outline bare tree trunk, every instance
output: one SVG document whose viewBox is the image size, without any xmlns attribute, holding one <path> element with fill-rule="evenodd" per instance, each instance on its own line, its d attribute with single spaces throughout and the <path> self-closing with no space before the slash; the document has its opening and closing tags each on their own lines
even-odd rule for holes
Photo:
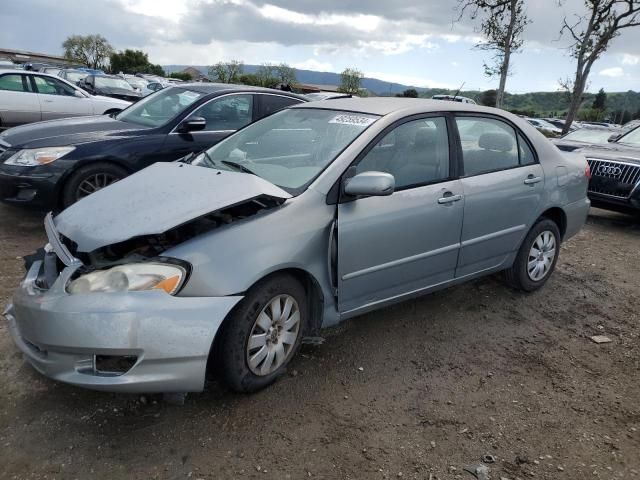
<svg viewBox="0 0 640 480">
<path fill-rule="evenodd" d="M 504 101 L 504 95 L 506 84 L 506 80 L 509 73 L 509 67 L 511 51 L 511 46 L 513 35 L 513 33 L 517 19 L 516 12 L 517 4 L 518 0 L 511 0 L 510 7 L 510 19 L 505 44 L 504 55 L 500 71 L 500 79 L 499 86 L 496 97 L 496 108 L 502 108 Z"/>
</svg>

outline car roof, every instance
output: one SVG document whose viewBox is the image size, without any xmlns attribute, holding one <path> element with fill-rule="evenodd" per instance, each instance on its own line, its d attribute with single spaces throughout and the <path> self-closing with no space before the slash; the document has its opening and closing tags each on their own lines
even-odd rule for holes
<svg viewBox="0 0 640 480">
<path fill-rule="evenodd" d="M 457 102 L 444 102 L 440 100 L 413 98 L 391 97 L 355 98 L 339 98 L 328 100 L 321 100 L 295 106 L 292 108 L 312 108 L 349 111 L 382 116 L 398 112 L 403 112 L 407 114 L 450 111 L 471 112 L 499 114 L 505 116 L 505 111 L 490 107 L 479 106 L 474 104 Z"/>
<path fill-rule="evenodd" d="M 193 90 L 208 94 L 224 91 L 237 91 L 260 92 L 279 94 L 309 101 L 304 96 L 287 91 L 268 88 L 245 85 L 216 83 L 192 82 L 188 83 L 184 83 L 174 84 L 166 88 L 180 88 Z"/>
</svg>

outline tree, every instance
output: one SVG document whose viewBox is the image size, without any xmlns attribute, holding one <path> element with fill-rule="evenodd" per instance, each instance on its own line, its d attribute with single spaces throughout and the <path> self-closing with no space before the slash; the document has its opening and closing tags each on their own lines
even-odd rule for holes
<svg viewBox="0 0 640 480">
<path fill-rule="evenodd" d="M 244 69 L 244 62 L 237 60 L 232 60 L 227 62 L 219 62 L 208 69 L 209 76 L 213 77 L 217 81 L 223 83 L 238 83 Z"/>
<path fill-rule="evenodd" d="M 100 35 L 89 35 L 85 36 L 79 35 L 72 35 L 63 42 L 64 55 L 69 61 L 80 63 L 94 69 L 105 68 L 105 62 L 115 50 L 109 43 L 106 38 Z"/>
<path fill-rule="evenodd" d="M 484 64 L 486 75 L 490 77 L 499 76 L 499 86 L 497 90 L 495 107 L 501 108 L 503 104 L 507 77 L 510 73 L 511 55 L 520 51 L 523 44 L 522 35 L 526 26 L 530 22 L 524 10 L 525 0 L 459 0 L 460 19 L 468 9 L 472 20 L 482 16 L 480 29 L 487 41 L 478 44 L 476 48 L 494 52 L 493 65 Z"/>
<path fill-rule="evenodd" d="M 354 68 L 346 68 L 341 74 L 341 85 L 338 90 L 339 92 L 351 94 L 358 94 L 360 90 L 361 86 L 361 82 L 364 76 L 362 72 Z"/>
<path fill-rule="evenodd" d="M 295 84 L 297 81 L 296 73 L 295 69 L 291 67 L 285 63 L 281 63 L 275 67 L 276 77 L 279 83 L 287 85 Z"/>
<path fill-rule="evenodd" d="M 412 89 L 408 89 L 404 90 L 402 93 L 395 95 L 398 97 L 418 98 L 418 93 L 416 89 L 410 88 Z"/>
<path fill-rule="evenodd" d="M 563 129 L 563 135 L 567 133 L 574 120 L 583 100 L 583 94 L 587 85 L 587 80 L 594 63 L 609 47 L 611 40 L 619 36 L 624 29 L 640 25 L 640 0 L 584 0 L 587 13 L 578 17 L 575 23 L 570 24 L 565 16 L 561 31 L 562 35 L 566 34 L 570 36 L 572 41 L 570 48 L 571 56 L 576 59 L 576 69 L 574 78 L 560 83 L 570 94 L 570 101 L 566 119 Z"/>
<path fill-rule="evenodd" d="M 596 95 L 593 103 L 591 108 L 602 111 L 605 110 L 606 104 L 606 93 L 605 93 L 603 88 L 601 88 Z"/>
<path fill-rule="evenodd" d="M 255 76 L 257 80 L 256 86 L 271 87 L 269 88 L 275 87 L 278 83 L 278 81 L 276 69 L 277 67 L 269 63 L 264 63 L 255 71 Z"/>
<path fill-rule="evenodd" d="M 263 86 L 262 83 L 261 79 L 255 74 L 243 74 L 238 77 L 239 84 L 240 83 L 244 85 L 257 86 Z"/>
<path fill-rule="evenodd" d="M 497 90 L 491 89 L 492 90 L 487 90 L 481 93 L 479 99 L 479 103 L 484 106 L 495 107 L 497 99 Z"/>
<path fill-rule="evenodd" d="M 120 73 L 120 72 L 133 74 L 138 73 L 144 73 L 164 76 L 165 72 L 160 65 L 151 64 L 146 53 L 140 50 L 125 49 L 124 51 L 116 52 L 112 53 L 110 57 L 110 69 L 112 73 Z"/>
<path fill-rule="evenodd" d="M 192 81 L 194 80 L 192 76 L 187 72 L 174 72 L 169 75 L 170 78 L 173 78 L 185 81 Z"/>
</svg>

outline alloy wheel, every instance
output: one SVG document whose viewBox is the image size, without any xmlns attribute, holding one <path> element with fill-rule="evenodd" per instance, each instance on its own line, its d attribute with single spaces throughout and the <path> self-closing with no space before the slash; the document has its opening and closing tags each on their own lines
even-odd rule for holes
<svg viewBox="0 0 640 480">
<path fill-rule="evenodd" d="M 533 281 L 537 282 L 543 279 L 550 271 L 553 264 L 556 253 L 556 238 L 552 231 L 545 230 L 538 235 L 533 243 L 528 256 L 527 265 L 527 271 L 529 278 Z"/>
<path fill-rule="evenodd" d="M 97 191 L 118 181 L 121 178 L 109 173 L 96 173 L 85 178 L 78 186 L 76 193 L 76 200 L 79 200 Z"/>
<path fill-rule="evenodd" d="M 265 376 L 273 373 L 280 368 L 291 355 L 293 351 L 300 332 L 300 312 L 298 304 L 293 296 L 285 294 L 275 297 L 267 303 L 258 316 L 253 326 L 246 345 L 246 356 L 247 364 L 251 372 L 259 376 Z"/>
</svg>

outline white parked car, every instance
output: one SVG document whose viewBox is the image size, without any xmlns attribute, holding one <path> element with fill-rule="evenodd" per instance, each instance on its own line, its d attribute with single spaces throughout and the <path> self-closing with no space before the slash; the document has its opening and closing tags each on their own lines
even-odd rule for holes
<svg viewBox="0 0 640 480">
<path fill-rule="evenodd" d="M 129 106 L 130 102 L 102 96 L 94 96 L 61 78 L 44 73 L 20 70 L 0 70 L 0 129 L 2 129 L 33 122 L 76 116 L 117 113 Z"/>
<path fill-rule="evenodd" d="M 471 104 L 476 105 L 477 103 L 472 99 L 458 95 L 450 95 L 442 94 L 440 95 L 436 95 L 432 96 L 432 99 L 437 100 L 453 101 L 463 103 Z"/>
</svg>

